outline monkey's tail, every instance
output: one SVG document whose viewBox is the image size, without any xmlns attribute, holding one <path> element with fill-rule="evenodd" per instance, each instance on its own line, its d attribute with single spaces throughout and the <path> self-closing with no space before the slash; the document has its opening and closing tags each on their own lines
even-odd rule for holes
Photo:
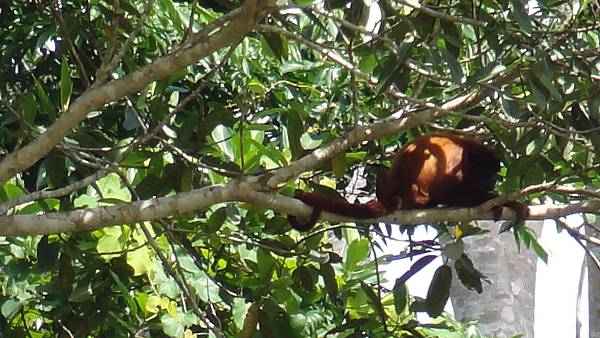
<svg viewBox="0 0 600 338">
<path fill-rule="evenodd" d="M 322 210 L 328 212 L 357 219 L 365 219 L 379 217 L 388 213 L 386 207 L 376 199 L 363 204 L 359 203 L 350 203 L 343 199 L 334 199 L 315 193 L 305 192 L 301 190 L 296 190 L 294 197 L 311 206 L 314 208 L 309 220 L 304 224 L 299 223 L 296 216 L 288 215 L 288 219 L 291 225 L 296 229 L 302 231 L 309 230 L 317 221 Z"/>
</svg>

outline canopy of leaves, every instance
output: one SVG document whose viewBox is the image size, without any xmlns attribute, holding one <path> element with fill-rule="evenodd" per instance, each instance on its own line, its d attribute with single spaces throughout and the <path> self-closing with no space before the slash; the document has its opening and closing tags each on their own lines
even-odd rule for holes
<svg viewBox="0 0 600 338">
<path fill-rule="evenodd" d="M 502 194 L 538 185 L 525 199 L 534 202 L 555 201 L 598 210 L 600 127 L 600 19 L 596 2 L 488 0 L 474 1 L 277 1 L 264 0 L 232 1 L 74 1 L 8 1 L 0 1 L 0 235 L 0 244 L 0 331 L 10 337 L 162 336 L 269 337 L 383 337 L 466 336 L 467 327 L 442 316 L 429 325 L 416 321 L 417 311 L 440 315 L 453 274 L 470 288 L 481 292 L 483 276 L 461 250 L 453 248 L 456 262 L 439 268 L 426 301 L 409 299 L 403 282 L 440 254 L 439 242 L 419 242 L 398 257 L 421 257 L 392 290 L 384 288 L 380 269 L 387 257 L 372 258 L 369 228 L 331 225 L 332 235 L 320 228 L 307 235 L 290 230 L 284 212 L 302 212 L 290 197 L 294 189 L 343 192 L 350 199 L 374 194 L 374 174 L 401 145 L 421 134 L 437 131 L 461 132 L 474 135 L 496 148 L 504 164 L 497 190 Z M 543 257 L 543 251 L 528 228 L 516 227 L 515 237 Z M 481 229 L 450 223 L 454 238 L 481 233 Z M 332 236 L 348 244 L 340 250 Z"/>
</svg>

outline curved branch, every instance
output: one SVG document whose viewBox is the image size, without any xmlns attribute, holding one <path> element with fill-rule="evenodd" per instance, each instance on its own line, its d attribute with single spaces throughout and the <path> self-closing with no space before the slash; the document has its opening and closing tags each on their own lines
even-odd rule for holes
<svg viewBox="0 0 600 338">
<path fill-rule="evenodd" d="M 10 236 L 19 235 L 48 234 L 66 232 L 89 231 L 112 225 L 125 224 L 161 219 L 172 215 L 195 211 L 212 205 L 221 202 L 233 200 L 234 193 L 238 188 L 238 182 L 233 182 L 225 186 L 212 186 L 198 189 L 173 196 L 156 198 L 117 205 L 105 206 L 45 214 L 35 214 L 4 216 L 0 216 L 0 235 Z"/>
<path fill-rule="evenodd" d="M 89 231 L 112 225 L 123 224 L 155 220 L 208 207 L 217 203 L 229 201 L 246 202 L 266 207 L 283 213 L 309 217 L 313 209 L 298 200 L 278 194 L 261 192 L 252 189 L 252 185 L 244 180 L 236 180 L 226 185 L 205 187 L 173 196 L 157 198 L 116 205 L 47 214 L 0 216 L 0 235 L 5 236 L 43 234 L 66 232 Z M 493 216 L 487 205 L 472 208 L 440 208 L 409 210 L 399 210 L 382 218 L 358 220 L 326 212 L 322 212 L 322 219 L 334 222 L 346 221 L 361 224 L 370 224 L 380 222 L 395 224 L 423 224 L 446 221 L 492 220 Z M 600 213 L 600 198 L 577 203 L 561 205 L 545 205 L 531 206 L 529 220 L 539 220 L 555 218 L 577 213 Z M 512 220 L 514 215 L 511 209 L 503 208 L 502 219 Z"/>
</svg>

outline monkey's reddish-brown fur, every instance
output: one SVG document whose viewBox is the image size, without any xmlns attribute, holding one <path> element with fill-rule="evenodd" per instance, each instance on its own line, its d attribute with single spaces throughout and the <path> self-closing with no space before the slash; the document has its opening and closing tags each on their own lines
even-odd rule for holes
<svg viewBox="0 0 600 338">
<path fill-rule="evenodd" d="M 470 207 L 478 205 L 498 195 L 493 191 L 497 173 L 500 169 L 500 161 L 494 149 L 468 136 L 449 134 L 431 134 L 418 137 L 401 148 L 395 156 L 391 168 L 379 172 L 377 178 L 376 193 L 377 199 L 363 204 L 353 204 L 343 200 L 336 200 L 314 193 L 310 193 L 297 190 L 294 197 L 313 207 L 313 212 L 309 220 L 304 224 L 300 224 L 295 216 L 288 216 L 291 225 L 298 230 L 305 231 L 311 228 L 318 219 L 322 210 L 324 211 L 359 219 L 375 218 L 388 214 L 398 209 L 431 208 L 440 204 L 457 207 Z M 511 201 L 505 205 L 517 213 L 517 223 L 528 217 L 528 207 L 522 203 Z M 498 219 L 502 209 L 498 208 L 494 212 Z"/>
</svg>

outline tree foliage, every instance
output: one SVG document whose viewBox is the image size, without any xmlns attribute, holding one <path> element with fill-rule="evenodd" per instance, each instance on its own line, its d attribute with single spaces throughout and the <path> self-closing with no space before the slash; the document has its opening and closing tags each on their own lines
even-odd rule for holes
<svg viewBox="0 0 600 338">
<path fill-rule="evenodd" d="M 576 212 L 592 213 L 600 208 L 597 150 L 600 146 L 600 26 L 595 2 L 449 1 L 268 1 L 72 1 L 37 2 L 5 1 L 0 3 L 0 206 L 1 261 L 0 330 L 7 336 L 190 336 L 207 332 L 216 337 L 282 337 L 331 336 L 344 337 L 433 336 L 462 337 L 468 327 L 444 316 L 427 325 L 416 320 L 416 312 L 441 313 L 453 276 L 480 293 L 484 277 L 461 247 L 461 237 L 486 233 L 467 221 L 488 216 L 492 204 L 501 205 L 503 197 L 532 202 L 531 218 L 556 218 Z M 503 196 L 486 206 L 471 210 L 400 211 L 385 218 L 387 226 L 368 228 L 325 213 L 322 225 L 307 235 L 290 230 L 285 213 L 307 215 L 311 209 L 290 197 L 296 187 L 353 199 L 373 195 L 375 173 L 403 143 L 433 130 L 473 134 L 496 148 L 504 165 L 497 189 Z M 385 246 L 394 223 L 410 233 L 412 224 L 432 223 L 452 239 L 442 247 L 449 262 L 436 271 L 427 300 L 410 298 L 403 283 L 443 251 L 438 240 L 413 242 L 409 250 L 395 257 L 374 257 L 372 237 L 378 230 Z M 418 257 L 393 288 L 384 288 L 381 267 L 391 259 Z M 545 253 L 530 230 L 519 224 L 511 229 L 518 243 L 534 249 L 542 259 Z M 334 237 L 349 245 L 338 249 Z"/>
</svg>

